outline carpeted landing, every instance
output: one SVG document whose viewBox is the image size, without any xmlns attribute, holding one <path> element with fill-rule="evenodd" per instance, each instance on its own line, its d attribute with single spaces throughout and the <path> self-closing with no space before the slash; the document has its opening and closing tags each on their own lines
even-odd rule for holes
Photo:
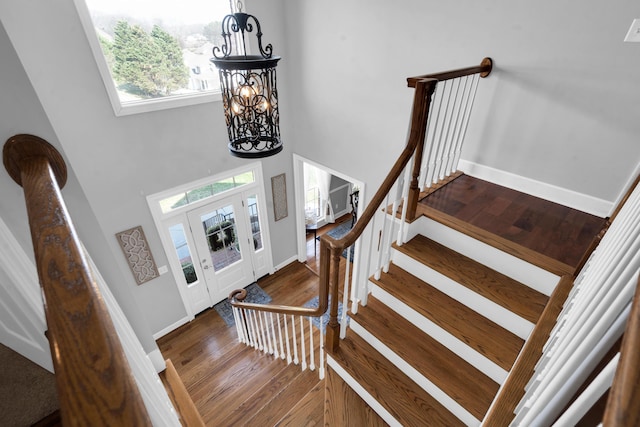
<svg viewBox="0 0 640 427">
<path fill-rule="evenodd" d="M 0 343 L 0 425 L 16 427 L 30 426 L 48 416 L 59 408 L 54 375 L 46 370 Z"/>
</svg>

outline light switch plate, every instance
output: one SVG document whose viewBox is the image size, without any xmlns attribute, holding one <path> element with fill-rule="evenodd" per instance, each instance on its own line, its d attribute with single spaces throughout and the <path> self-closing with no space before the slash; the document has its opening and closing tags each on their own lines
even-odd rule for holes
<svg viewBox="0 0 640 427">
<path fill-rule="evenodd" d="M 626 42 L 640 42 L 640 19 L 634 19 L 630 28 L 624 40 Z"/>
</svg>

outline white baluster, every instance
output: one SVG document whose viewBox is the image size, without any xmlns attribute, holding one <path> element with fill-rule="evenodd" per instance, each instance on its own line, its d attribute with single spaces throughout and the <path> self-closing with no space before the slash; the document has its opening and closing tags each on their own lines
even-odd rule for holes
<svg viewBox="0 0 640 427">
<path fill-rule="evenodd" d="M 298 353 L 297 344 L 297 337 L 295 323 L 295 319 L 294 315 L 291 315 L 292 334 L 293 338 L 294 356 L 294 364 L 298 365 L 299 363 Z"/>
<path fill-rule="evenodd" d="M 426 187 L 430 188 L 434 182 L 434 173 L 436 169 L 436 161 L 438 149 L 438 143 L 437 136 L 440 125 L 440 118 L 442 111 L 443 100 L 446 86 L 446 81 L 441 84 L 439 83 L 433 97 L 432 106 L 430 110 L 429 125 L 427 129 L 427 136 L 424 138 L 427 142 L 430 138 L 430 143 L 428 143 L 427 164 L 425 179 Z M 436 109 L 434 117 L 434 108 Z"/>
<path fill-rule="evenodd" d="M 241 318 L 242 326 L 245 336 L 245 341 L 246 345 L 251 346 L 253 345 L 252 339 L 249 327 L 250 326 L 246 309 L 242 309 L 241 312 Z"/>
<path fill-rule="evenodd" d="M 374 215 L 371 222 L 368 227 L 370 234 L 369 249 L 369 253 L 364 259 L 364 277 L 360 280 L 359 285 L 358 298 L 360 302 L 363 306 L 366 306 L 368 301 L 369 287 L 369 282 L 368 277 L 370 273 L 370 261 L 373 255 L 373 252 L 377 246 L 375 236 L 376 226 L 375 228 L 376 219 L 377 215 Z M 353 313 L 356 314 L 358 309 L 352 309 Z"/>
<path fill-rule="evenodd" d="M 324 320 L 324 316 L 319 316 L 320 330 L 320 357 L 319 378 L 322 380 L 325 376 L 325 371 L 324 348 L 324 327 L 325 329 Z"/>
<path fill-rule="evenodd" d="M 253 332 L 253 325 L 251 319 L 251 310 L 244 310 L 244 315 L 246 320 L 249 339 L 249 344 L 247 344 L 256 349 L 257 346 L 255 334 Z"/>
<path fill-rule="evenodd" d="M 404 228 L 406 224 L 406 219 L 408 202 L 409 184 L 411 177 L 411 167 L 405 167 L 404 174 L 402 189 L 402 210 L 400 224 L 396 241 L 397 245 L 400 246 L 404 243 Z M 419 188 L 424 188 L 424 185 Z"/>
<path fill-rule="evenodd" d="M 303 317 L 299 315 L 300 323 L 300 332 L 301 336 L 300 338 L 301 346 L 300 344 L 301 350 L 301 366 L 303 371 L 307 369 L 306 352 L 305 348 L 306 346 L 305 341 Z"/>
<path fill-rule="evenodd" d="M 260 321 L 261 325 L 261 328 L 265 337 L 265 342 L 267 346 L 265 352 L 270 353 L 268 354 L 273 354 L 273 349 L 269 331 L 268 326 L 268 321 L 266 317 L 266 313 L 262 312 L 259 312 Z"/>
<path fill-rule="evenodd" d="M 273 318 L 273 313 L 269 312 L 269 317 L 271 326 L 271 330 L 273 339 L 274 346 L 273 344 L 273 352 L 275 359 L 279 358 L 278 345 L 277 337 L 275 331 L 274 323 Z"/>
<path fill-rule="evenodd" d="M 441 180 L 448 176 L 447 167 L 453 152 L 454 146 L 453 141 L 453 135 L 455 131 L 454 127 L 454 123 L 457 119 L 458 104 L 459 96 L 458 97 L 461 81 L 460 77 L 452 80 L 452 86 L 455 85 L 455 93 L 453 96 L 453 102 L 451 108 L 445 137 L 442 155 L 442 162 L 441 162 L 438 174 L 439 179 Z M 451 90 L 453 94 L 453 86 Z"/>
<path fill-rule="evenodd" d="M 262 324 L 262 319 L 259 312 L 255 310 L 254 310 L 253 314 L 256 321 L 256 326 L 260 344 L 260 350 L 264 352 L 268 352 L 268 349 L 266 341 L 264 335 Z"/>
<path fill-rule="evenodd" d="M 241 344 L 243 341 L 243 335 L 240 329 L 240 323 L 238 317 L 238 310 L 236 307 L 232 306 L 232 312 L 234 320 L 234 324 L 238 338 L 238 340 Z"/>
<path fill-rule="evenodd" d="M 457 149 L 454 161 L 451 169 L 453 171 L 457 170 L 458 163 L 462 149 L 462 144 L 463 144 L 470 119 L 471 114 L 474 104 L 478 86 L 478 83 L 480 78 L 478 74 L 475 74 L 472 79 L 472 87 L 471 91 L 472 95 L 467 112 L 468 110 L 462 129 L 463 127 L 461 138 L 460 137 L 459 149 Z"/>
<path fill-rule="evenodd" d="M 280 318 L 280 314 L 276 314 L 277 321 L 278 327 L 278 331 L 280 347 L 280 351 L 281 359 L 283 359 L 284 360 L 286 356 L 285 355 L 283 345 L 282 328 Z"/>
<path fill-rule="evenodd" d="M 470 93 L 469 79 L 473 82 L 473 76 L 465 76 L 461 100 L 461 114 L 457 115 L 454 135 L 452 139 L 452 150 L 450 158 L 447 164 L 446 171 L 447 177 L 457 169 L 456 158 L 458 157 L 462 147 L 462 138 L 463 130 L 468 109 L 469 109 Z"/>
<path fill-rule="evenodd" d="M 384 214 L 382 224 L 382 235 L 383 242 L 386 240 L 387 227 L 388 219 L 387 219 L 389 212 L 388 213 L 389 199 L 389 195 L 388 193 L 384 203 L 383 212 Z M 387 246 L 383 243 L 379 250 L 378 254 L 378 258 L 376 268 L 375 276 L 376 280 L 380 279 L 381 272 L 383 261 L 383 253 L 387 250 Z"/>
<path fill-rule="evenodd" d="M 309 367 L 311 371 L 315 370 L 315 353 L 313 339 L 313 325 L 311 316 L 308 317 L 309 323 L 309 347 L 310 363 Z"/>
<path fill-rule="evenodd" d="M 396 197 L 394 197 L 392 208 L 391 215 L 389 215 L 390 226 L 387 235 L 386 251 L 385 252 L 383 264 L 383 272 L 388 273 L 390 264 L 391 250 L 392 241 L 394 236 L 394 232 L 396 221 L 396 213 L 399 207 L 399 203 L 401 198 L 402 190 L 401 186 L 398 181 L 396 184 Z"/>
<path fill-rule="evenodd" d="M 340 338 L 344 339 L 346 335 L 346 315 L 348 304 L 348 298 L 349 292 L 348 294 L 349 284 L 349 262 L 346 262 L 345 269 L 345 275 L 343 295 L 342 310 L 341 316 L 339 320 L 341 326 L 340 329 Z"/>
<path fill-rule="evenodd" d="M 606 366 L 590 384 L 585 390 L 557 420 L 552 426 L 564 426 L 577 425 L 585 415 L 597 402 L 611 386 L 620 357 L 620 353 L 617 353 L 609 362 Z"/>
<path fill-rule="evenodd" d="M 443 135 L 448 117 L 449 106 L 451 95 L 450 81 L 444 81 L 443 83 L 441 103 L 445 102 L 443 110 L 438 110 L 442 112 L 442 120 L 437 125 L 437 140 L 434 140 L 433 154 L 434 156 L 433 169 L 431 182 L 435 184 L 438 180 L 440 165 L 442 161 L 442 155 L 445 143 Z"/>
<path fill-rule="evenodd" d="M 574 288 L 557 324 L 544 350 L 543 357 L 536 367 L 534 378 L 528 386 L 525 396 L 517 407 L 515 424 L 534 425 L 554 420 L 575 391 L 576 384 L 583 383 L 583 376 L 592 371 L 592 364 L 602 359 L 598 351 L 606 351 L 622 332 L 624 326 L 627 308 L 635 289 L 640 266 L 640 224 L 636 221 L 640 214 L 640 190 L 636 190 L 627 201 L 600 244 L 576 279 Z M 610 327 L 615 320 L 615 325 Z"/>
<path fill-rule="evenodd" d="M 287 355 L 287 364 L 291 364 L 292 361 L 292 357 L 290 347 L 290 341 L 288 328 L 287 319 L 287 314 L 283 315 L 284 321 L 285 339 L 286 343 Z"/>
</svg>

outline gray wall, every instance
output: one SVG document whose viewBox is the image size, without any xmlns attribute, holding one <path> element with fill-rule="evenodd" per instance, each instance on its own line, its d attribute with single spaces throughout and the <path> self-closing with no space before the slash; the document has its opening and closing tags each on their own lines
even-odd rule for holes
<svg viewBox="0 0 640 427">
<path fill-rule="evenodd" d="M 339 189 L 338 188 L 345 185 L 350 183 L 336 176 L 332 176 L 330 183 L 330 191 L 334 213 L 342 212 L 346 210 L 350 210 L 352 208 L 349 204 L 348 199 L 350 191 L 350 187 L 346 187 Z"/>
<path fill-rule="evenodd" d="M 22 133 L 30 133 L 42 137 L 62 152 L 61 146 L 7 36 L 4 27 L 0 24 L 0 102 L 0 143 L 3 144 L 11 136 Z M 124 282 L 124 278 L 117 269 L 110 268 L 115 264 L 115 260 L 102 233 L 72 168 L 68 168 L 68 180 L 62 193 L 80 238 L 91 253 L 106 280 L 116 286 L 111 286 L 112 291 L 131 323 L 146 351 L 150 352 L 156 349 L 147 320 L 141 313 L 132 296 L 131 289 L 117 285 Z M 2 199 L 0 206 L 0 215 L 21 245 L 25 253 L 34 259 L 23 191 L 9 176 L 3 166 L 0 171 L 0 192 Z"/>
<path fill-rule="evenodd" d="M 171 274 L 166 274 L 140 286 L 136 285 L 114 236 L 117 232 L 142 224 L 157 265 L 166 265 L 167 261 L 146 202 L 146 195 L 154 193 L 242 165 L 247 161 L 230 157 L 227 151 L 227 136 L 220 102 L 120 117 L 114 114 L 72 0 L 60 0 L 53 2 L 11 0 L 0 2 L 0 18 L 56 135 L 72 166 L 98 224 L 95 232 L 101 235 L 113 261 L 109 267 L 122 277 L 118 285 L 132 293 L 141 313 L 147 319 L 153 334 L 185 317 L 186 313 Z M 270 176 L 285 172 L 292 179 L 291 145 L 286 126 L 288 114 L 286 90 L 281 90 L 281 110 L 285 151 L 277 156 L 263 161 L 266 188 L 270 189 Z M 285 230 L 293 229 L 295 219 L 293 214 L 274 224 L 272 216 L 273 208 L 268 206 L 273 236 L 291 236 L 290 239 L 273 239 L 272 250 L 276 265 L 295 254 L 295 237 Z M 253 10 L 261 19 L 265 36 L 285 59 L 283 36 L 280 23 L 281 10 L 278 2 L 270 2 L 263 11 L 257 6 Z M 286 79 L 286 58 L 279 68 L 279 79 Z M 289 190 L 289 206 L 293 206 L 293 192 Z"/>
<path fill-rule="evenodd" d="M 378 185 L 405 143 L 412 91 L 406 87 L 405 77 L 478 64 L 484 56 L 493 56 L 497 68 L 493 75 L 481 82 L 463 159 L 613 202 L 640 159 L 640 117 L 638 73 L 640 66 L 640 43 L 622 43 L 632 20 L 640 16 L 640 3 L 630 0 L 570 0 L 516 1 L 510 0 L 458 1 L 410 0 L 401 2 L 328 0 L 288 2 L 287 17 L 291 58 L 295 58 L 294 89 L 300 104 L 291 112 L 296 125 L 294 138 L 306 142 L 297 147 L 298 154 L 366 182 L 373 191 Z"/>
</svg>

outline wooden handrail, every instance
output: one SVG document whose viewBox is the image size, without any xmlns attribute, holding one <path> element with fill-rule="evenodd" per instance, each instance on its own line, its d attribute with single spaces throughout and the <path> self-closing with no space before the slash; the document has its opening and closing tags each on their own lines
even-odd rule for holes
<svg viewBox="0 0 640 427">
<path fill-rule="evenodd" d="M 44 298 L 48 332 L 63 425 L 76 426 L 152 425 L 103 299 L 93 277 L 59 189 L 66 183 L 66 168 L 63 158 L 56 149 L 41 138 L 25 134 L 12 136 L 5 144 L 3 150 L 3 162 L 8 173 L 24 190 L 38 274 Z"/>
<path fill-rule="evenodd" d="M 638 386 L 640 380 L 640 278 L 639 278 L 622 343 L 620 359 L 609 394 L 603 421 L 604 427 L 631 427 L 640 425 L 640 390 Z"/>
<path fill-rule="evenodd" d="M 428 79 L 435 79 L 439 81 L 443 81 L 475 74 L 480 74 L 481 77 L 486 77 L 491 73 L 493 66 L 493 60 L 488 57 L 484 57 L 479 66 L 475 66 L 458 69 L 412 77 L 407 78 L 408 87 L 414 87 L 419 80 Z"/>
<path fill-rule="evenodd" d="M 412 157 L 414 158 L 413 174 L 409 190 L 407 215 L 409 219 L 414 215 L 419 194 L 418 179 L 430 103 L 438 81 L 479 73 L 483 77 L 488 76 L 492 69 L 492 60 L 488 57 L 483 59 L 479 66 L 409 78 L 409 86 L 415 88 L 409 137 L 406 145 L 383 182 L 352 229 L 340 239 L 335 239 L 325 234 L 320 237 L 320 280 L 318 292 L 319 304 L 317 308 L 311 308 L 266 304 L 257 304 L 241 302 L 246 294 L 241 290 L 233 291 L 229 296 L 230 303 L 237 308 L 306 316 L 320 316 L 326 312 L 330 294 L 335 295 L 331 300 L 329 320 L 326 330 L 326 348 L 330 351 L 336 351 L 339 341 L 338 304 L 339 262 L 342 251 L 353 244 L 361 236 L 389 192 Z"/>
<path fill-rule="evenodd" d="M 338 240 L 326 235 L 320 237 L 320 266 L 319 303 L 317 308 L 311 308 L 265 304 L 255 304 L 241 302 L 245 295 L 242 290 L 233 291 L 229 297 L 232 305 L 241 308 L 295 315 L 312 316 L 320 316 L 326 312 L 330 293 L 337 295 L 339 279 L 338 272 L 339 256 L 345 248 L 352 245 L 362 233 L 411 158 L 417 147 L 424 140 L 424 136 L 430 100 L 437 82 L 432 79 L 426 79 L 417 83 L 414 98 L 410 136 L 407 144 L 380 187 L 355 225 L 345 236 Z M 329 322 L 327 326 L 327 346 L 331 351 L 337 348 L 339 337 L 339 326 L 337 318 L 338 306 L 338 298 L 334 297 L 331 301 Z M 330 269 L 332 263 L 336 268 Z"/>
</svg>

